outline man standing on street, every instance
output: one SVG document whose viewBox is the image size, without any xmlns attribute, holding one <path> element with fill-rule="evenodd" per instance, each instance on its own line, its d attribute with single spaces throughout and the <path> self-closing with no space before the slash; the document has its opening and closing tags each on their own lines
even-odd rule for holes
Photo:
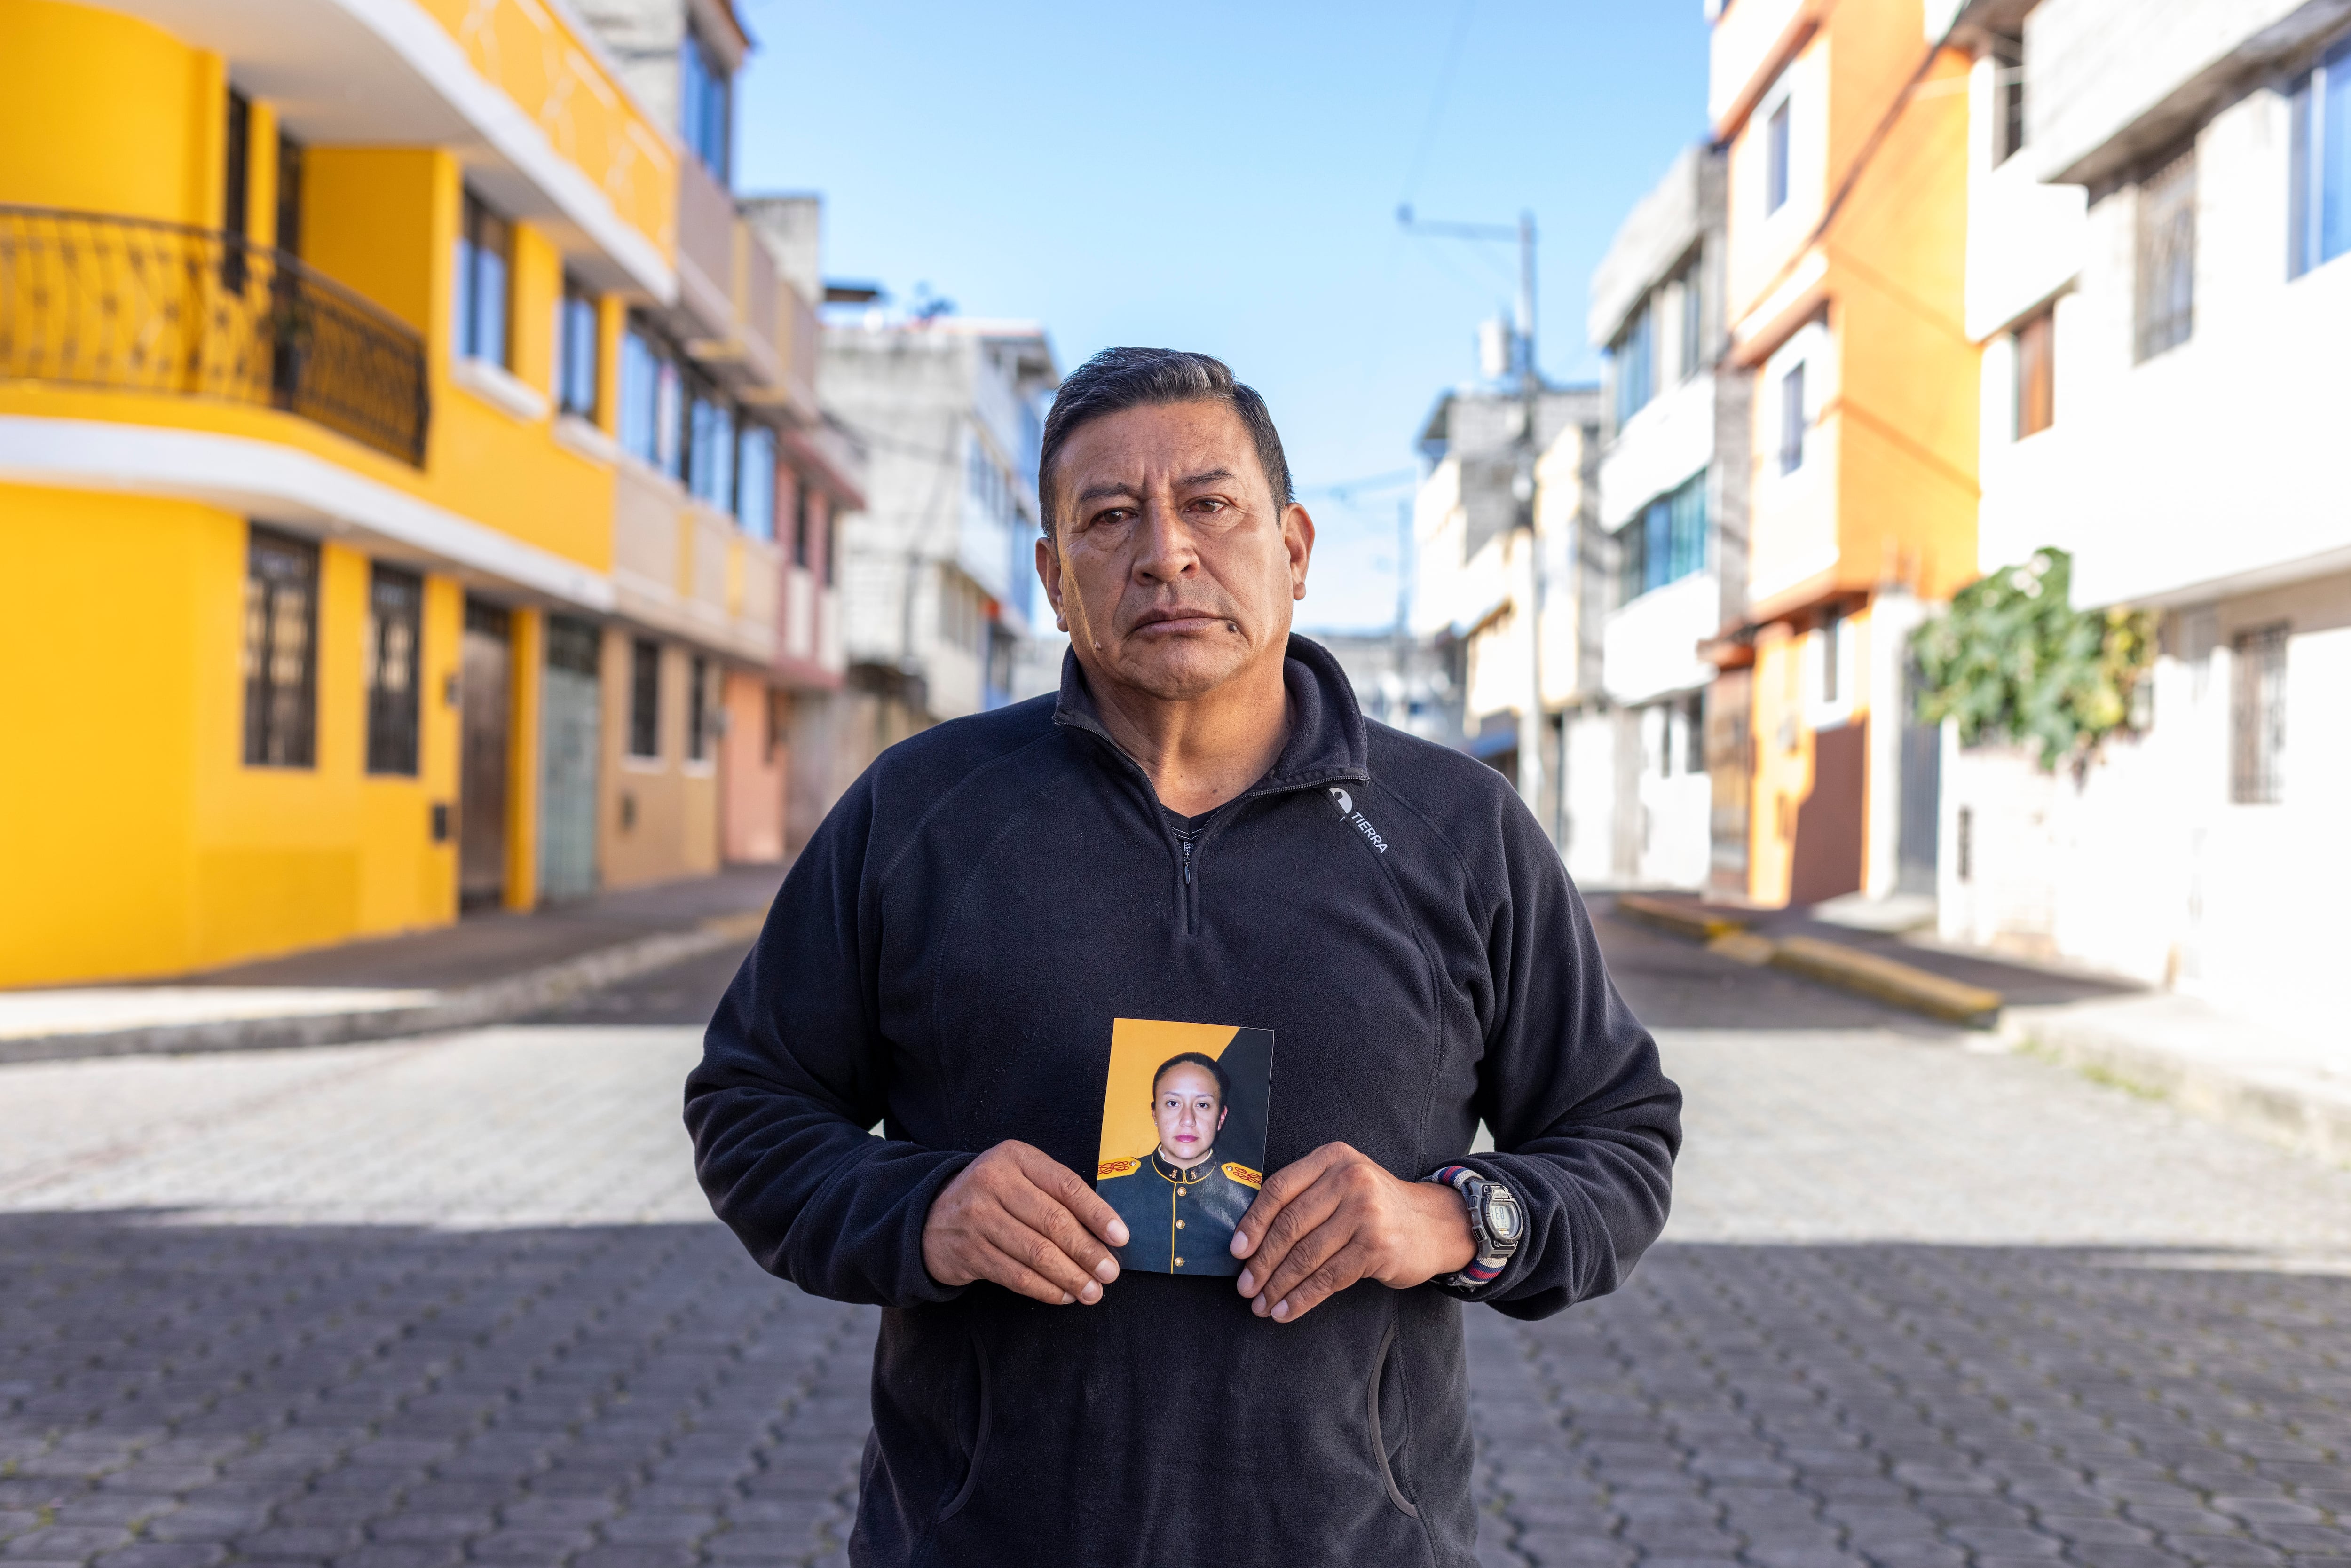
<svg viewBox="0 0 2351 1568">
<path fill-rule="evenodd" d="M 1062 385 L 1043 435 L 1038 570 L 1071 644 L 1059 695 L 939 726 L 886 751 L 841 800 L 790 872 L 759 940 L 716 1012 L 685 1098 L 703 1187 L 760 1265 L 820 1296 L 883 1305 L 852 1563 L 1161 1567 L 1475 1563 L 1462 1303 L 1534 1319 L 1614 1289 L 1666 1220 L 1680 1096 L 1608 979 L 1585 912 L 1539 827 L 1499 775 L 1471 758 L 1364 721 L 1336 661 L 1289 630 L 1314 540 L 1263 401 L 1206 355 L 1118 348 L 1096 356 Z M 1127 1228 L 1092 1186 L 1113 1021 L 1123 1017 L 1270 1029 L 1276 1045 L 1263 1185 L 1231 1240 L 1238 1278 L 1119 1271 Z M 1481 1118 L 1498 1152 L 1468 1153 Z"/>
</svg>

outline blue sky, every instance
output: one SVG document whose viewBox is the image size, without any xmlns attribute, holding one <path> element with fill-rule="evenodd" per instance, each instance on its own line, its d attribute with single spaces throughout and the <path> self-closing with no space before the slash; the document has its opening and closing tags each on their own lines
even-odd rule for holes
<svg viewBox="0 0 2351 1568">
<path fill-rule="evenodd" d="M 924 285 L 967 314 L 1034 319 L 1047 326 L 1065 370 L 1113 342 L 1180 347 L 1215 352 L 1268 396 L 1320 537 L 1302 627 L 1381 626 L 1393 618 L 1398 487 L 1333 497 L 1322 487 L 1412 467 L 1414 434 L 1437 392 L 1474 374 L 1476 324 L 1509 302 L 1516 264 L 1510 247 L 1403 236 L 1394 213 L 1406 200 L 1426 217 L 1508 223 L 1531 207 L 1539 224 L 1541 365 L 1556 380 L 1596 378 L 1599 360 L 1583 340 L 1587 279 L 1625 212 L 1704 128 L 1705 29 L 1699 0 L 1433 0 L 1428 5 L 1210 1 L 1183 5 L 737 0 L 760 46 L 742 89 L 737 186 L 747 192 L 818 190 L 827 197 L 827 274 L 882 283 L 904 304 Z"/>
</svg>

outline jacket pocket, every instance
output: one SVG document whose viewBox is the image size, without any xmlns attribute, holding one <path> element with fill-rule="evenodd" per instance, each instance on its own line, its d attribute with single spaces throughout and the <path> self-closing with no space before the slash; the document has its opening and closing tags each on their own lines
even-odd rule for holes
<svg viewBox="0 0 2351 1568">
<path fill-rule="evenodd" d="M 971 1437 L 967 1446 L 967 1461 L 962 1483 L 942 1507 L 936 1521 L 943 1524 L 962 1510 L 973 1496 L 980 1476 L 990 1429 L 989 1375 L 985 1350 L 975 1334 L 969 1341 L 975 1387 L 972 1396 L 976 1412 L 971 1429 Z"/>
<path fill-rule="evenodd" d="M 1367 1432 L 1373 1458 L 1391 1504 L 1407 1517 L 1418 1518 L 1418 1511 L 1399 1488 L 1392 1458 L 1401 1454 L 1408 1437 L 1407 1408 L 1402 1387 L 1402 1368 L 1395 1367 L 1393 1381 L 1390 1375 L 1397 1335 L 1393 1318 L 1385 1325 L 1375 1354 L 1366 1393 Z"/>
</svg>

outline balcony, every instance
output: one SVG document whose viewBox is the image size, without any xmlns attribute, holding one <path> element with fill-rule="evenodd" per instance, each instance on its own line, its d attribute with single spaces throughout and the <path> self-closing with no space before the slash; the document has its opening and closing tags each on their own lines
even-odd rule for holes
<svg viewBox="0 0 2351 1568">
<path fill-rule="evenodd" d="M 430 416 L 424 347 L 420 334 L 369 301 L 284 253 L 220 232 L 148 220 L 0 204 L 0 379 L 204 399 L 286 411 L 412 465 L 423 466 Z"/>
</svg>

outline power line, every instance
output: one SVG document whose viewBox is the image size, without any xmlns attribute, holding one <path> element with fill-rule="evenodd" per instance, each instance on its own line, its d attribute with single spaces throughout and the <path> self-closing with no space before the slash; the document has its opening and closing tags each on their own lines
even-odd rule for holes
<svg viewBox="0 0 2351 1568">
<path fill-rule="evenodd" d="M 1418 183 L 1449 99 L 1449 90 L 1474 13 L 1476 0 L 1462 0 L 1419 141 L 1409 168 L 1401 200 L 1408 204 L 1416 193 Z"/>
</svg>

